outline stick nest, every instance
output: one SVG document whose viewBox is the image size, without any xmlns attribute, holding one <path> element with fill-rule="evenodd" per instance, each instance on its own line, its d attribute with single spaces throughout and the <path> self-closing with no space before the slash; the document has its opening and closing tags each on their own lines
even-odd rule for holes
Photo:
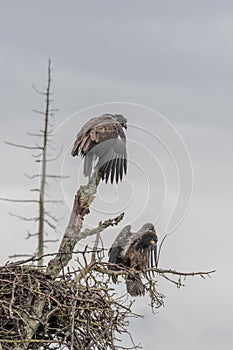
<svg viewBox="0 0 233 350">
<path fill-rule="evenodd" d="M 126 328 L 128 324 L 126 318 L 132 315 L 130 308 L 122 305 L 109 288 L 104 279 L 94 279 L 92 284 L 90 279 L 83 284 L 75 283 L 72 274 L 68 273 L 53 280 L 43 269 L 28 265 L 16 266 L 7 265 L 0 268 L 0 349 L 27 349 L 30 341 L 29 350 L 38 349 L 42 350 L 49 349 L 117 349 L 115 342 L 117 333 L 127 333 Z M 30 329 L 32 320 L 39 321 L 39 325 L 32 339 L 27 339 Z M 35 314 L 35 306 L 42 302 L 44 311 L 41 315 Z"/>
</svg>

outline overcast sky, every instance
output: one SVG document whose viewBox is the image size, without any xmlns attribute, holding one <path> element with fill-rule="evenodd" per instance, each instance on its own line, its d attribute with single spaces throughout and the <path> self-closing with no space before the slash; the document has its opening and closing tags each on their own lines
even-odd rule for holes
<svg viewBox="0 0 233 350">
<path fill-rule="evenodd" d="M 55 129 L 54 144 L 58 149 L 63 145 L 63 152 L 58 162 L 52 165 L 50 170 L 70 175 L 70 179 L 50 185 L 50 193 L 64 200 L 63 209 L 56 209 L 58 214 L 64 218 L 60 225 L 59 240 L 67 223 L 75 189 L 84 179 L 82 175 L 82 161 L 69 156 L 70 148 L 77 132 L 86 120 L 93 116 L 106 112 L 123 113 L 129 120 L 128 137 L 129 169 L 127 177 L 119 187 L 101 184 L 91 215 L 87 219 L 86 225 L 93 226 L 100 220 L 125 210 L 127 215 L 119 228 L 104 232 L 103 236 L 106 247 L 110 245 L 121 227 L 130 223 L 135 232 L 144 222 L 154 221 L 160 238 L 170 231 L 160 261 L 161 267 L 178 269 L 183 271 L 218 270 L 211 279 L 192 278 L 186 281 L 186 287 L 180 290 L 165 280 L 159 279 L 158 288 L 166 296 L 165 305 L 155 316 L 150 311 L 146 297 L 135 304 L 135 310 L 145 315 L 144 320 L 135 320 L 130 327 L 136 343 L 140 342 L 145 350 L 192 349 L 206 350 L 231 349 L 233 345 L 232 326 L 233 322 L 232 307 L 233 284 L 232 279 L 232 223 L 233 173 L 232 150 L 233 32 L 233 3 L 227 0 L 219 1 L 97 1 L 9 1 L 0 0 L 0 44 L 1 130 L 1 172 L 0 197 L 31 198 L 30 188 L 38 186 L 36 181 L 31 183 L 24 177 L 24 173 L 37 173 L 37 166 L 27 151 L 13 148 L 4 144 L 5 140 L 28 144 L 35 141 L 27 135 L 28 131 L 37 132 L 41 127 L 41 117 L 32 113 L 32 109 L 43 109 L 43 100 L 32 88 L 33 83 L 39 90 L 45 88 L 48 58 L 52 59 L 53 93 L 54 106 L 59 109 L 53 121 Z M 5 263 L 10 255 L 16 253 L 32 253 L 36 242 L 25 240 L 27 229 L 36 230 L 33 226 L 9 216 L 9 212 L 33 216 L 36 208 L 1 202 L 1 228 L 2 242 L 0 248 L 1 263 Z M 192 199 L 187 212 L 191 191 Z M 49 250 L 56 250 L 56 243 Z"/>
</svg>

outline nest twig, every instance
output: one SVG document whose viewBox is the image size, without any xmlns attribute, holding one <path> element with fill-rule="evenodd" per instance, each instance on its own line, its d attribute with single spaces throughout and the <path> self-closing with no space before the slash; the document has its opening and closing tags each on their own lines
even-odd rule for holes
<svg viewBox="0 0 233 350">
<path fill-rule="evenodd" d="M 100 276 L 96 275 L 94 279 L 89 274 L 90 280 L 83 284 L 74 282 L 73 275 L 68 273 L 54 280 L 43 270 L 29 265 L 8 267 L 7 265 L 0 268 L 0 305 L 1 309 L 0 320 L 0 347 L 5 350 L 20 349 L 39 349 L 43 350 L 50 349 L 101 349 L 117 349 L 116 340 L 116 334 L 127 333 L 128 316 L 134 316 L 130 309 L 130 305 L 124 305 L 123 301 L 115 297 L 113 292 L 109 287 L 109 283 Z M 27 340 L 27 329 L 30 325 L 31 318 L 40 322 L 36 332 L 31 338 Z M 43 315 L 35 313 L 34 305 L 38 303 L 44 299 Z"/>
</svg>

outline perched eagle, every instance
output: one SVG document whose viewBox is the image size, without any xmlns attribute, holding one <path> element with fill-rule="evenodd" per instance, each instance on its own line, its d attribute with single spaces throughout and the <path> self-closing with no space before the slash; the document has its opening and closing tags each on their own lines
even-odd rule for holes
<svg viewBox="0 0 233 350">
<path fill-rule="evenodd" d="M 77 135 L 77 138 L 74 144 L 71 154 L 75 156 L 79 154 L 84 158 L 84 176 L 91 177 L 92 169 L 98 159 L 98 162 L 96 166 L 100 173 L 102 180 L 105 180 L 106 184 L 110 178 L 112 184 L 115 178 L 116 183 L 123 178 L 123 171 L 126 175 L 127 169 L 126 137 L 123 128 L 127 129 L 127 120 L 123 115 L 115 114 L 116 115 L 109 114 L 106 114 L 90 119 L 82 128 Z"/>
<path fill-rule="evenodd" d="M 154 268 L 157 264 L 157 237 L 153 223 L 148 223 L 143 225 L 139 231 L 135 233 L 131 233 L 131 226 L 127 225 L 118 235 L 109 251 L 109 269 L 114 270 L 120 270 L 122 266 L 132 268 L 132 274 L 129 274 L 126 281 L 127 292 L 132 296 L 141 296 L 145 294 L 145 290 L 140 277 L 140 272 L 145 272 L 146 268 Z"/>
</svg>

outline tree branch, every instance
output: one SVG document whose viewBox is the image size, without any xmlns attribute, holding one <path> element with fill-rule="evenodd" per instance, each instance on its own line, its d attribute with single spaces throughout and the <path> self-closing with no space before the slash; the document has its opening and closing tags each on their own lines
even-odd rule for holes
<svg viewBox="0 0 233 350">
<path fill-rule="evenodd" d="M 170 269 L 150 268 L 152 269 L 146 269 L 145 273 L 155 271 L 153 272 L 157 272 L 160 275 L 170 274 L 180 276 L 186 277 L 189 276 L 199 276 L 203 278 L 205 277 L 203 276 L 208 276 L 213 273 L 217 271 L 216 270 L 197 272 L 183 272 Z M 105 262 L 98 262 L 99 267 L 97 265 L 95 269 L 100 272 L 110 275 L 122 275 L 129 274 L 131 273 L 129 268 L 125 268 L 124 266 L 120 266 L 120 270 L 119 271 L 119 265 L 107 263 Z M 111 270 L 105 267 L 110 265 L 113 265 L 117 267 L 118 267 L 118 270 Z"/>
<path fill-rule="evenodd" d="M 5 141 L 6 144 L 16 147 L 20 148 L 29 149 L 43 149 L 42 147 L 38 146 L 32 147 L 34 146 L 29 146 L 25 145 L 17 144 L 11 142 Z"/>
<path fill-rule="evenodd" d="M 92 235 L 101 233 L 103 230 L 110 226 L 114 226 L 118 224 L 123 218 L 124 217 L 124 213 L 121 213 L 120 215 L 112 219 L 108 219 L 103 222 L 101 221 L 96 228 L 92 229 L 87 229 L 79 233 L 79 240 L 84 239 L 87 237 Z"/>
<path fill-rule="evenodd" d="M 91 204 L 95 197 L 100 180 L 100 175 L 96 169 L 91 177 L 87 185 L 85 186 L 80 186 L 80 189 L 78 190 L 74 200 L 73 207 L 68 226 L 66 230 L 59 248 L 57 255 L 50 261 L 48 265 L 47 272 L 52 275 L 52 278 L 56 278 L 56 277 L 69 262 L 71 260 L 73 251 L 77 242 L 89 235 L 86 230 L 81 233 L 82 225 L 85 214 L 86 215 L 90 212 L 89 208 Z M 101 227 L 106 226 L 106 222 L 104 222 Z M 108 226 L 112 224 L 110 223 Z"/>
<path fill-rule="evenodd" d="M 16 217 L 21 220 L 28 221 L 33 221 L 37 222 L 39 219 L 39 217 L 35 217 L 31 218 L 24 217 L 10 212 L 9 215 L 14 216 L 12 217 Z"/>
<path fill-rule="evenodd" d="M 198 275 L 202 277 L 205 275 L 209 275 L 217 271 L 215 270 L 208 271 L 202 272 L 182 272 L 170 269 L 161 269 L 155 268 L 153 269 L 147 269 L 147 272 L 152 271 L 157 272 L 159 274 L 171 274 L 181 276 L 194 276 Z"/>
<path fill-rule="evenodd" d="M 0 197 L 0 201 L 16 202 L 23 203 L 36 203 L 40 202 L 38 200 L 30 199 L 20 200 L 22 199 L 12 199 Z"/>
<path fill-rule="evenodd" d="M 46 178 L 50 178 L 61 179 L 69 178 L 71 176 L 65 175 L 58 175 L 48 174 L 47 173 Z M 25 173 L 24 174 L 25 176 L 30 179 L 34 179 L 42 176 L 42 174 L 39 174 L 29 175 Z"/>
</svg>

